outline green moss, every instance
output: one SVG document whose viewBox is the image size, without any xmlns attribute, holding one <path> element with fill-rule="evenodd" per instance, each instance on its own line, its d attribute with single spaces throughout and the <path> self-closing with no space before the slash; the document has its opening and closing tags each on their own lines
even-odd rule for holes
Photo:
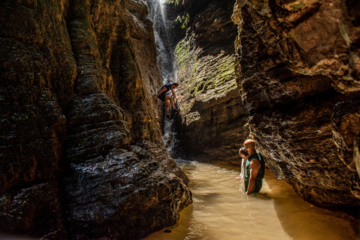
<svg viewBox="0 0 360 240">
<path fill-rule="evenodd" d="M 182 41 L 178 43 L 175 49 L 176 60 L 179 67 L 180 66 L 182 68 L 187 68 L 191 58 L 190 49 L 190 45 L 186 40 L 182 40 Z"/>
<path fill-rule="evenodd" d="M 193 122 L 198 121 L 201 117 L 199 112 L 197 111 L 195 112 L 191 112 L 189 113 L 185 116 L 186 120 L 186 125 L 188 126 Z"/>
<path fill-rule="evenodd" d="M 195 59 L 193 61 L 194 63 L 192 65 L 192 69 L 191 73 L 190 80 L 189 82 L 191 83 L 195 83 L 197 78 L 197 70 L 199 66 L 199 61 L 198 63 L 196 56 Z"/>
<path fill-rule="evenodd" d="M 214 89 L 216 86 L 215 82 L 210 81 L 206 81 L 205 85 L 204 90 L 207 90 Z"/>
<path fill-rule="evenodd" d="M 234 60 L 232 56 L 230 56 L 226 57 L 220 58 L 219 64 L 216 66 L 216 70 L 212 73 L 211 78 L 213 80 L 215 87 L 217 87 L 235 78 L 235 73 Z"/>
<path fill-rule="evenodd" d="M 201 95 L 200 98 L 205 99 L 210 98 L 228 91 L 237 87 L 235 79 L 236 79 L 235 72 L 235 60 L 233 55 L 226 55 L 224 51 L 217 55 L 205 55 L 202 48 L 192 48 L 194 36 L 192 34 L 186 36 L 176 47 L 175 54 L 178 70 L 178 79 L 187 87 L 190 98 Z"/>
<path fill-rule="evenodd" d="M 195 82 L 195 92 L 203 93 L 202 92 L 204 91 L 205 83 L 203 82 Z"/>
</svg>

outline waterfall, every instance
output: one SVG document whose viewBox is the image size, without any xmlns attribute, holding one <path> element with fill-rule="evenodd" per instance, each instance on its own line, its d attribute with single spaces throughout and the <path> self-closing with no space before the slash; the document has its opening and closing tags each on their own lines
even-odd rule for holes
<svg viewBox="0 0 360 240">
<path fill-rule="evenodd" d="M 157 1 L 159 2 L 160 11 L 163 22 L 165 23 L 165 17 L 164 8 L 165 0 L 161 0 Z"/>
<path fill-rule="evenodd" d="M 177 76 L 176 65 L 174 60 L 174 56 L 173 52 L 171 48 L 168 34 L 166 21 L 165 0 L 148 0 L 148 4 L 153 22 L 155 42 L 157 50 L 157 61 L 158 67 L 163 79 L 164 84 L 177 81 Z M 176 135 L 173 130 L 173 122 L 165 121 L 164 127 L 164 131 L 163 140 L 168 153 L 171 157 L 174 154 L 173 149 L 176 142 Z"/>
<path fill-rule="evenodd" d="M 149 10 L 150 8 L 150 14 L 152 18 L 154 26 L 155 43 L 157 50 L 157 61 L 160 72 L 163 78 L 163 83 L 173 82 L 176 80 L 174 74 L 174 57 L 170 45 L 168 36 L 168 32 L 166 26 L 165 2 L 165 0 L 148 0 Z"/>
</svg>

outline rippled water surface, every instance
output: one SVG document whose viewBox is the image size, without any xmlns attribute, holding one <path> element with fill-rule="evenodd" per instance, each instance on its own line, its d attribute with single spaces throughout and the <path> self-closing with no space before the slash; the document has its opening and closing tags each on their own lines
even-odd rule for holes
<svg viewBox="0 0 360 240">
<path fill-rule="evenodd" d="M 180 167 L 184 170 L 190 180 L 190 189 L 192 190 L 194 203 L 182 211 L 179 223 L 174 226 L 164 229 L 149 236 L 144 239 L 151 240 L 230 240 L 249 239 L 258 240 L 283 239 L 306 240 L 343 240 L 360 239 L 359 233 L 360 229 L 359 221 L 342 213 L 316 208 L 305 202 L 295 194 L 290 186 L 282 181 L 275 179 L 270 172 L 266 173 L 262 190 L 257 195 L 246 196 L 243 191 L 243 183 L 234 178 L 239 175 L 238 171 L 213 165 L 195 162 L 179 162 Z"/>
</svg>

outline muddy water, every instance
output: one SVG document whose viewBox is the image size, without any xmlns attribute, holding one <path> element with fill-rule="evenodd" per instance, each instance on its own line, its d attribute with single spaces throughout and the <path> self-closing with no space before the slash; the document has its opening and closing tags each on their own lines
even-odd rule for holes
<svg viewBox="0 0 360 240">
<path fill-rule="evenodd" d="M 194 162 L 178 162 L 191 181 L 190 186 L 192 191 L 194 203 L 182 211 L 180 219 L 177 225 L 164 229 L 149 236 L 144 239 L 151 240 L 232 240 L 247 239 L 258 240 L 283 239 L 306 240 L 343 240 L 360 239 L 360 222 L 342 213 L 316 208 L 305 202 L 294 193 L 290 186 L 282 181 L 275 179 L 270 172 L 266 173 L 262 190 L 256 195 L 246 196 L 243 191 L 243 183 L 234 178 L 239 175 L 238 171 L 213 165 Z"/>
</svg>

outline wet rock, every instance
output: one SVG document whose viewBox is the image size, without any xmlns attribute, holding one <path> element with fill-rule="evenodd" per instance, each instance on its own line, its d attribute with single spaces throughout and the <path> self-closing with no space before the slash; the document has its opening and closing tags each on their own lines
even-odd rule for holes
<svg viewBox="0 0 360 240">
<path fill-rule="evenodd" d="M 35 184 L 30 187 L 12 191 L 2 195 L 0 202 L 0 207 L 1 211 L 0 218 L 0 230 L 3 232 L 13 232 L 17 234 L 31 234 L 32 236 L 41 237 L 45 239 L 66 239 L 66 233 L 61 216 L 62 216 L 61 205 L 58 194 L 57 189 L 54 185 L 46 183 L 47 184 Z"/>
<path fill-rule="evenodd" d="M 238 84 L 242 90 L 244 103 L 251 116 L 249 123 L 250 131 L 258 143 L 259 149 L 264 155 L 271 170 L 276 176 L 290 183 L 298 194 L 307 200 L 321 206 L 334 207 L 360 207 L 360 201 L 358 193 L 360 179 L 355 167 L 357 163 L 357 139 L 359 135 L 359 85 L 357 60 L 359 53 L 358 48 L 359 34 L 358 15 L 352 9 L 359 9 L 359 4 L 354 1 L 270 1 L 265 3 L 261 1 L 239 1 L 235 5 L 233 20 L 238 26 L 239 35 L 235 44 L 238 57 Z"/>
<path fill-rule="evenodd" d="M 107 157 L 100 157 L 95 160 L 71 164 L 70 173 L 66 180 L 67 202 L 66 206 L 67 220 L 71 224 L 70 231 L 75 238 L 86 239 L 90 237 L 99 237 L 106 236 L 112 239 L 138 239 L 153 231 L 175 224 L 179 217 L 179 212 L 182 208 L 190 203 L 191 194 L 185 184 L 187 178 L 171 159 L 167 157 L 166 151 L 159 152 L 159 146 L 144 142 L 144 146 L 130 146 L 130 150 L 122 149 L 111 150 Z"/>
<path fill-rule="evenodd" d="M 87 1 L 79 1 L 72 4 L 69 14 L 70 31 L 74 36 L 72 40 L 80 74 L 75 82 L 76 95 L 67 113 L 68 120 L 67 124 L 68 132 L 66 144 L 66 159 L 70 165 L 65 178 L 65 213 L 70 235 L 75 239 L 86 239 L 90 237 L 124 239 L 138 239 L 153 231 L 176 223 L 181 209 L 191 203 L 191 193 L 186 186 L 187 178 L 171 159 L 167 155 L 161 140 L 161 133 L 157 116 L 157 107 L 152 98 L 160 86 L 161 79 L 155 61 L 156 53 L 151 21 L 144 1 L 124 1 L 120 4 L 102 3 L 91 4 Z"/>
<path fill-rule="evenodd" d="M 29 234 L 38 237 L 46 237 L 53 239 L 62 239 L 67 235 L 62 220 L 61 202 L 59 198 L 60 190 L 56 182 L 58 176 L 61 171 L 60 163 L 63 155 L 62 147 L 66 134 L 66 118 L 63 111 L 69 104 L 74 95 L 73 86 L 76 75 L 76 65 L 72 52 L 69 36 L 67 32 L 65 19 L 62 15 L 61 2 L 27 1 L 1 1 L 0 6 L 0 20 L 1 24 L 0 33 L 0 106 L 0 155 L 1 163 L 0 167 L 1 231 Z"/>
<path fill-rule="evenodd" d="M 1 161 L 0 213 L 1 231 L 24 234 L 46 239 L 88 239 L 92 237 L 104 239 L 138 239 L 153 231 L 176 223 L 181 209 L 191 203 L 191 193 L 186 185 L 188 180 L 183 172 L 167 154 L 162 143 L 157 106 L 152 97 L 161 85 L 161 77 L 156 64 L 156 53 L 153 30 L 146 3 L 138 0 L 112 1 L 69 0 L 49 1 L 18 1 L 1 1 L 0 56 L 1 81 L 0 86 L 0 155 Z"/>
</svg>

